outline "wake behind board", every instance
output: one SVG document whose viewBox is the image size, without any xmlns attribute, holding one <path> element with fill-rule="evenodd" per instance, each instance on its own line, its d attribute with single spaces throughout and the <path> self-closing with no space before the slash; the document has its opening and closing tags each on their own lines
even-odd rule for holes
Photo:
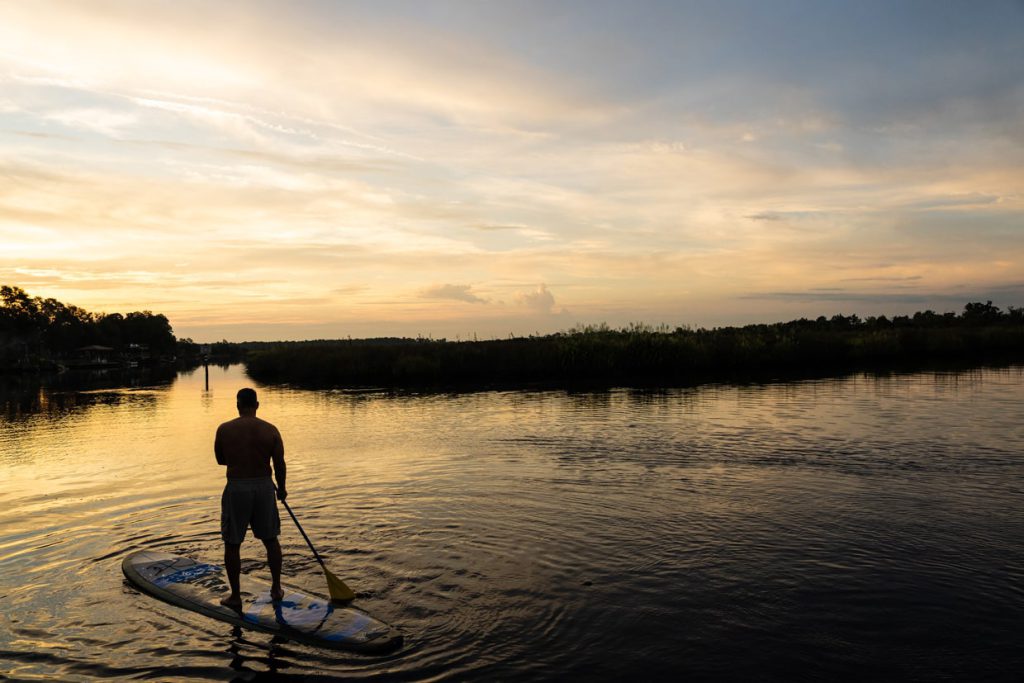
<svg viewBox="0 0 1024 683">
<path fill-rule="evenodd" d="M 284 600 L 276 603 L 271 600 L 269 585 L 260 585 L 255 594 L 244 595 L 241 612 L 223 606 L 218 602 L 228 591 L 222 567 L 195 561 L 190 558 L 154 551 L 143 550 L 131 553 L 122 561 L 122 570 L 127 579 L 141 590 L 170 604 L 197 612 L 206 616 L 247 628 L 283 636 L 296 641 L 316 646 L 367 653 L 382 653 L 397 649 L 402 643 L 402 636 L 394 628 L 355 608 L 339 608 L 324 600 L 286 588 Z"/>
</svg>

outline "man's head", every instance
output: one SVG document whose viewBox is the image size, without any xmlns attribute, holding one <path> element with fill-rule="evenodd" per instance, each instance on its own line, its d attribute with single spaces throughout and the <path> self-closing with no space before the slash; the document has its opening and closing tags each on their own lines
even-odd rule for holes
<svg viewBox="0 0 1024 683">
<path fill-rule="evenodd" d="M 237 393 L 236 402 L 238 410 L 240 414 L 255 414 L 259 404 L 255 390 L 250 388 L 242 388 Z"/>
</svg>

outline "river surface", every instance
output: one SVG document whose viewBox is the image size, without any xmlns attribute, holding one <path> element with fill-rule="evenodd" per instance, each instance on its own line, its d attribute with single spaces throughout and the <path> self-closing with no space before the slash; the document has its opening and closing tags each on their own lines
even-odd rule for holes
<svg viewBox="0 0 1024 683">
<path fill-rule="evenodd" d="M 765 680 L 1020 680 L 1024 666 L 1024 367 L 847 378 L 747 386 L 717 385 L 662 391 L 515 391 L 424 395 L 332 392 L 260 387 L 261 416 L 279 425 L 286 444 L 291 505 L 331 569 L 358 592 L 356 605 L 401 629 L 405 647 L 383 658 L 325 651 L 236 628 L 165 604 L 136 591 L 121 577 L 120 558 L 134 549 L 155 548 L 220 564 L 219 500 L 224 474 L 211 453 L 215 427 L 234 416 L 234 391 L 253 382 L 236 366 L 195 371 L 131 386 L 85 389 L 68 380 L 49 388 L 24 387 L 0 395 L 0 678 L 75 680 L 112 677 L 164 680 Z M 324 596 L 324 578 L 288 517 L 282 513 L 285 584 Z M 243 577 L 266 579 L 262 546 L 250 536 L 243 546 Z"/>
</svg>

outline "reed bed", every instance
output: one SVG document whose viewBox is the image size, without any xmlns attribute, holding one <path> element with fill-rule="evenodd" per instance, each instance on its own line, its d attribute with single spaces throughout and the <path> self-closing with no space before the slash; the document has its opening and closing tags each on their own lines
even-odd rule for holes
<svg viewBox="0 0 1024 683">
<path fill-rule="evenodd" d="M 246 359 L 249 375 L 260 382 L 316 387 L 354 387 L 485 386 L 530 384 L 679 385 L 708 381 L 820 376 L 859 370 L 913 369 L 938 365 L 966 365 L 1024 360 L 1024 316 L 1019 308 L 1004 313 L 990 304 L 969 304 L 962 315 L 925 313 L 888 319 L 838 316 L 782 323 L 708 329 L 658 328 L 637 324 L 615 330 L 604 325 L 583 327 L 556 334 L 482 341 L 455 341 L 422 339 L 346 340 L 266 345 L 251 351 Z"/>
</svg>

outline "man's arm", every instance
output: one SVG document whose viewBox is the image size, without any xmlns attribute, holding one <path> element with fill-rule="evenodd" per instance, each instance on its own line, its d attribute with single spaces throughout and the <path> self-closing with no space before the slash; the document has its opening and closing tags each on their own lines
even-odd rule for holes
<svg viewBox="0 0 1024 683">
<path fill-rule="evenodd" d="M 221 442 L 221 427 L 218 427 L 216 434 L 214 446 L 215 455 L 217 463 L 223 466 L 227 464 L 225 460 L 222 443 Z"/>
<path fill-rule="evenodd" d="M 275 437 L 273 449 L 271 457 L 275 476 L 277 484 L 278 499 L 283 501 L 287 497 L 286 480 L 286 466 L 284 456 L 284 452 L 283 441 L 278 430 L 275 427 Z"/>
</svg>

